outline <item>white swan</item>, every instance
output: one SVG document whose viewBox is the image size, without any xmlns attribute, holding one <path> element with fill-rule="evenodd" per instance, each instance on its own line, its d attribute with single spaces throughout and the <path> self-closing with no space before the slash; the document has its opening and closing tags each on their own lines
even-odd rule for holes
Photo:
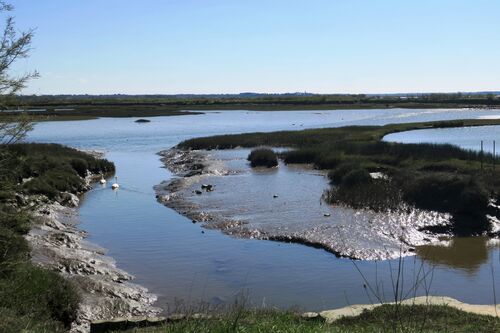
<svg viewBox="0 0 500 333">
<path fill-rule="evenodd" d="M 113 189 L 117 189 L 121 186 L 117 183 L 117 177 L 115 177 L 115 183 L 112 184 L 111 188 Z"/>
<path fill-rule="evenodd" d="M 107 180 L 106 182 L 106 178 L 105 180 L 102 174 L 101 175 L 101 179 L 99 180 L 100 184 L 106 184 Z"/>
</svg>

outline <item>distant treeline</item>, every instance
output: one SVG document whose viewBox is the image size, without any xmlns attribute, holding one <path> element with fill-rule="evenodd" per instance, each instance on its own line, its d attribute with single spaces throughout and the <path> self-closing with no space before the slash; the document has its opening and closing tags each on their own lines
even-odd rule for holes
<svg viewBox="0 0 500 333">
<path fill-rule="evenodd" d="M 260 111 L 303 110 L 367 109 L 398 108 L 491 108 L 500 107 L 500 92 L 498 93 L 465 93 L 443 94 L 375 95 L 343 95 L 339 94 L 331 95 L 321 95 L 304 93 L 284 94 L 259 94 L 247 93 L 235 95 L 71 95 L 21 96 L 15 100 L 9 102 L 7 109 L 0 113 L 0 118 L 13 117 L 21 111 L 26 112 L 34 116 L 39 120 L 50 117 L 51 120 L 63 119 L 88 119 L 100 117 L 145 117 L 185 115 L 187 110 L 192 111 L 217 110 L 256 110 Z"/>
<path fill-rule="evenodd" d="M 192 94 L 178 95 L 61 95 L 21 96 L 19 100 L 21 104 L 33 106 L 86 105 L 117 104 L 129 105 L 134 104 L 155 105 L 159 104 L 174 105 L 201 105 L 224 104 L 306 104 L 339 104 L 372 103 L 376 104 L 395 103 L 401 104 L 424 103 L 476 104 L 485 105 L 500 105 L 500 92 L 490 92 L 486 93 L 443 93 L 421 94 L 369 95 L 363 94 L 314 94 L 302 93 L 280 94 L 261 94 L 253 93 L 196 95 Z"/>
</svg>

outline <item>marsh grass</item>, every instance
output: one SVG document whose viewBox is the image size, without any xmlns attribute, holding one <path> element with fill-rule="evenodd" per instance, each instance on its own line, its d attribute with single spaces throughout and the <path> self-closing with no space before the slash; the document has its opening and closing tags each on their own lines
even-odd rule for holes
<svg viewBox="0 0 500 333">
<path fill-rule="evenodd" d="M 450 231 L 463 235 L 481 234 L 489 231 L 489 224 L 485 218 L 486 214 L 496 215 L 488 206 L 489 198 L 498 199 L 500 196 L 500 168 L 493 168 L 493 164 L 500 164 L 500 158 L 484 152 L 467 150 L 448 144 L 402 144 L 381 141 L 384 136 L 390 133 L 419 129 L 490 125 L 500 124 L 500 120 L 459 120 L 455 121 L 400 124 L 381 126 L 355 126 L 297 131 L 285 131 L 270 133 L 249 133 L 234 135 L 226 135 L 192 139 L 182 142 L 178 146 L 185 149 L 228 149 L 240 147 L 272 146 L 294 148 L 279 155 L 287 163 L 303 163 L 312 164 L 315 168 L 330 170 L 328 175 L 332 183 L 332 188 L 325 196 L 329 202 L 346 204 L 358 208 L 368 208 L 376 210 L 393 209 L 403 202 L 419 208 L 451 213 L 455 222 Z M 382 173 L 385 177 L 375 180 L 368 175 L 373 172 Z"/>
</svg>

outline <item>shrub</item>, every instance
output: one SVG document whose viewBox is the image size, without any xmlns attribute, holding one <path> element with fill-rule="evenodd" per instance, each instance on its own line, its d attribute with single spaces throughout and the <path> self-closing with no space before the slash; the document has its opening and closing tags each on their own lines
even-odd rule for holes
<svg viewBox="0 0 500 333">
<path fill-rule="evenodd" d="M 31 225 L 30 221 L 30 217 L 26 212 L 18 211 L 13 207 L 2 204 L 0 204 L 0 227 L 2 227 L 13 231 L 19 234 L 26 234 L 30 229 Z"/>
<path fill-rule="evenodd" d="M 462 213 L 482 212 L 487 208 L 489 195 L 487 191 L 480 185 L 476 179 L 471 176 L 442 173 L 435 173 L 431 174 L 426 174 L 416 178 L 412 181 L 408 181 L 404 184 L 404 199 L 422 208 L 453 213 Z"/>
<path fill-rule="evenodd" d="M 331 169 L 336 167 L 342 162 L 342 158 L 340 156 L 337 152 L 325 152 L 320 154 L 315 158 L 314 162 L 315 166 L 319 169 Z"/>
<path fill-rule="evenodd" d="M 317 151 L 308 149 L 301 149 L 297 150 L 294 150 L 283 153 L 284 159 L 285 164 L 296 163 L 301 164 L 314 163 L 315 160 L 317 155 Z"/>
<path fill-rule="evenodd" d="M 47 183 L 44 179 L 36 178 L 31 180 L 23 185 L 24 192 L 28 194 L 41 194 L 45 195 L 50 199 L 54 199 L 58 196 L 58 191 L 53 187 Z"/>
<path fill-rule="evenodd" d="M 45 173 L 43 177 L 48 184 L 60 192 L 70 192 L 75 193 L 83 191 L 85 183 L 83 179 L 76 174 L 74 170 L 62 169 L 54 169 Z"/>
<path fill-rule="evenodd" d="M 358 168 L 349 172 L 343 177 L 341 182 L 340 185 L 342 188 L 351 187 L 358 185 L 366 185 L 372 182 L 373 179 L 371 177 L 369 173 L 366 169 Z"/>
<path fill-rule="evenodd" d="M 88 165 L 87 161 L 83 159 L 79 158 L 78 158 L 70 160 L 70 163 L 73 168 L 78 174 L 79 176 L 84 177 L 87 175 Z"/>
<path fill-rule="evenodd" d="M 15 310 L 18 316 L 28 316 L 38 320 L 55 320 L 61 322 L 67 327 L 75 320 L 79 301 L 79 295 L 70 282 L 65 279 L 56 273 L 26 263 L 18 266 L 16 270 L 10 274 L 7 278 L 0 280 L 0 308 L 6 308 Z"/>
<path fill-rule="evenodd" d="M 35 320 L 29 315 L 21 316 L 13 309 L 5 308 L 0 307 L 0 332 L 11 333 L 23 332 L 58 333 L 63 333 L 67 331 L 62 324 L 56 321 L 49 320 L 45 320 L 41 321 Z"/>
<path fill-rule="evenodd" d="M 358 168 L 359 168 L 359 163 L 351 161 L 349 162 L 345 162 L 340 164 L 333 170 L 332 170 L 328 173 L 328 177 L 332 183 L 336 184 L 340 184 L 345 175 L 354 170 Z"/>
<path fill-rule="evenodd" d="M 3 275 L 10 271 L 12 267 L 20 261 L 28 260 L 29 247 L 24 237 L 18 234 L 11 230 L 4 227 L 0 227 L 0 271 Z"/>
<path fill-rule="evenodd" d="M 255 167 L 262 166 L 269 168 L 274 167 L 278 165 L 278 160 L 276 155 L 273 150 L 265 148 L 261 148 L 252 150 L 247 159 L 250 161 L 251 167 Z"/>
</svg>

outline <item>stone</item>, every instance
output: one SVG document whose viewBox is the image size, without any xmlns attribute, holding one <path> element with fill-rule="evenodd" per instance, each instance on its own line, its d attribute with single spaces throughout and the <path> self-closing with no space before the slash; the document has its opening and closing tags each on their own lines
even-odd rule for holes
<svg viewBox="0 0 500 333">
<path fill-rule="evenodd" d="M 305 312 L 300 315 L 300 316 L 302 319 L 309 320 L 316 320 L 320 319 L 320 320 L 324 319 L 318 314 L 320 313 L 314 312 Z"/>
<path fill-rule="evenodd" d="M 70 207 L 77 207 L 79 204 L 79 198 L 74 194 L 68 192 L 64 192 L 60 195 L 60 199 L 59 201 L 62 205 Z"/>
<path fill-rule="evenodd" d="M 172 314 L 167 317 L 167 321 L 170 322 L 176 322 L 184 320 L 187 318 L 186 314 L 178 313 L 176 314 Z"/>
<path fill-rule="evenodd" d="M 201 320 L 208 320 L 213 319 L 213 316 L 208 314 L 200 313 L 196 313 L 191 316 L 192 319 Z"/>
</svg>

